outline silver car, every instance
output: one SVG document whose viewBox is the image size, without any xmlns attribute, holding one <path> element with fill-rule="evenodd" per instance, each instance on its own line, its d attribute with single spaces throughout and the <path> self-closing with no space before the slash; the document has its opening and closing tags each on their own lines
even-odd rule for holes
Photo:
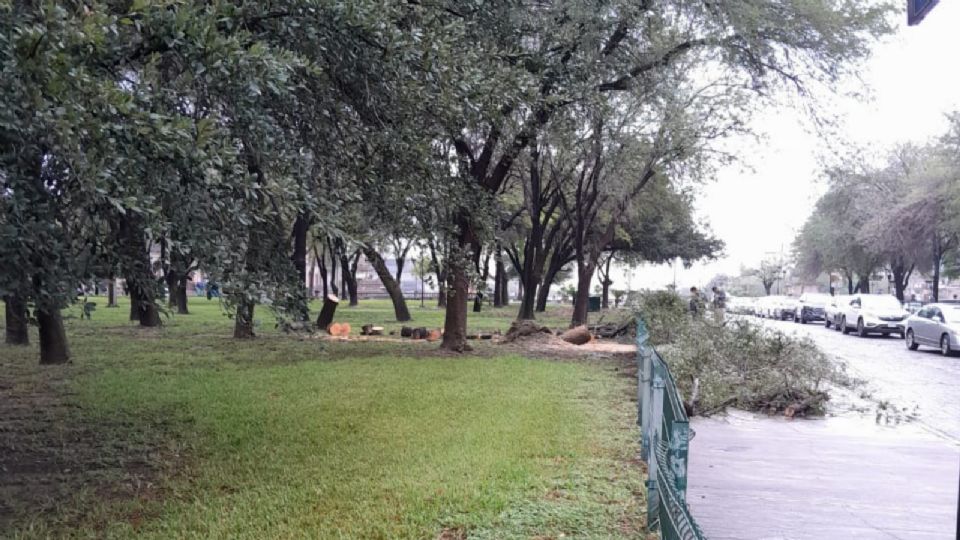
<svg viewBox="0 0 960 540">
<path fill-rule="evenodd" d="M 920 345 L 938 348 L 944 356 L 950 356 L 960 349 L 960 305 L 952 304 L 928 304 L 907 319 L 905 343 L 910 350 L 917 350 Z"/>
</svg>

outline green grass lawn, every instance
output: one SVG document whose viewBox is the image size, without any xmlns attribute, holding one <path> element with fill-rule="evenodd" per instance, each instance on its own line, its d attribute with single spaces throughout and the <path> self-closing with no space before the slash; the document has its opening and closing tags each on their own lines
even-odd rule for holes
<svg viewBox="0 0 960 540">
<path fill-rule="evenodd" d="M 61 400 L 69 404 L 62 417 L 49 420 L 63 433 L 76 426 L 96 443 L 61 437 L 62 445 L 87 445 L 95 450 L 85 460 L 119 465 L 89 468 L 101 474 L 64 497 L 40 511 L 20 505 L 0 537 L 219 538 L 597 538 L 642 537 L 643 502 L 640 470 L 633 462 L 636 450 L 631 393 L 633 379 L 619 375 L 615 364 L 556 362 L 498 354 L 491 344 L 481 357 L 438 355 L 435 343 L 338 343 L 278 334 L 266 309 L 259 312 L 261 339 L 242 343 L 229 338 L 231 321 L 220 313 L 218 302 L 191 298 L 191 316 L 172 316 L 160 330 L 142 330 L 126 320 L 127 308 L 105 309 L 101 300 L 92 320 L 67 319 L 74 363 L 63 367 L 37 367 L 37 349 L 0 346 L 0 389 L 10 389 L 13 404 L 34 398 L 48 377 L 64 378 Z M 365 323 L 392 325 L 389 303 L 371 301 L 337 313 L 356 328 Z M 515 314 L 513 309 L 472 317 L 477 329 L 504 329 Z M 442 311 L 413 308 L 417 325 L 440 327 Z M 39 421 L 16 444 L 48 440 L 36 434 L 54 428 Z M 41 471 L 34 474 L 63 475 L 65 471 Z"/>
</svg>

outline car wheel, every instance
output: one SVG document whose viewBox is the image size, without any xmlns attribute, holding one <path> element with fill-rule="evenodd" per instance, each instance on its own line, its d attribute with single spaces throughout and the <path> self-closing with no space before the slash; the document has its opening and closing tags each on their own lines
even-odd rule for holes
<svg viewBox="0 0 960 540">
<path fill-rule="evenodd" d="M 860 319 L 859 321 L 858 319 L 857 329 L 857 333 L 859 337 L 863 338 L 867 337 L 867 333 L 862 319 Z"/>
<path fill-rule="evenodd" d="M 916 343 L 914 334 L 912 330 L 907 330 L 905 338 L 905 342 L 906 346 L 909 350 L 915 351 L 918 349 L 919 345 Z"/>
<path fill-rule="evenodd" d="M 845 316 L 841 318 L 840 326 L 840 330 L 844 335 L 848 335 L 850 333 Z"/>
<path fill-rule="evenodd" d="M 951 347 L 950 343 L 950 339 L 947 334 L 943 334 L 940 341 L 940 349 L 943 356 L 952 356 L 954 352 Z"/>
<path fill-rule="evenodd" d="M 831 327 L 831 323 L 829 319 L 825 317 L 824 322 L 825 328 L 830 329 Z"/>
</svg>

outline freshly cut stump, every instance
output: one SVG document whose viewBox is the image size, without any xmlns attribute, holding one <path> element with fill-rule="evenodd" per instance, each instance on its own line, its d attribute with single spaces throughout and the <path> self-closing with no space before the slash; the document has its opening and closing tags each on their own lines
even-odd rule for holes
<svg viewBox="0 0 960 540">
<path fill-rule="evenodd" d="M 569 329 L 560 335 L 561 339 L 569 343 L 576 345 L 582 345 L 588 343 L 593 339 L 589 330 L 586 326 L 582 325 Z"/>
</svg>

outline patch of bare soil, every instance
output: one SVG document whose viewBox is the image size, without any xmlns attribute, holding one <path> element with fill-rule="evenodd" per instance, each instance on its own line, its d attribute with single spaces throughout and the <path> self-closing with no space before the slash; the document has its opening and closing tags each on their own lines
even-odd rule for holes
<svg viewBox="0 0 960 540">
<path fill-rule="evenodd" d="M 174 469 L 182 460 L 178 450 L 163 446 L 157 441 L 149 442 L 133 424 L 110 420 L 94 422 L 82 416 L 68 383 L 79 371 L 73 366 L 50 366 L 28 365 L 18 362 L 0 362 L 0 530 L 8 530 L 20 520 L 72 507 L 79 494 L 95 495 L 101 502 L 105 498 L 137 499 L 158 497 L 156 479 L 163 469 Z M 65 519 L 81 519 L 83 514 L 79 512 Z"/>
</svg>

